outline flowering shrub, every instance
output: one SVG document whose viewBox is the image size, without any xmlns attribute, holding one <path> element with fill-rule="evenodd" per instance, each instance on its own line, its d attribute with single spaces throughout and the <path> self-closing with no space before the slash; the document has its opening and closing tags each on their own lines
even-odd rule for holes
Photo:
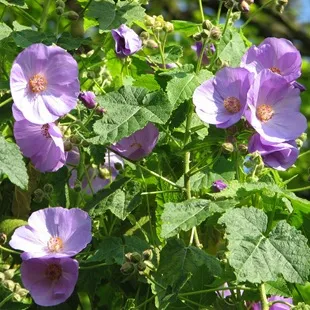
<svg viewBox="0 0 310 310">
<path fill-rule="evenodd" d="M 242 31 L 267 6 L 276 3 L 275 10 L 283 11 L 287 1 L 268 1 L 252 13 L 253 0 L 235 1 L 220 1 L 217 17 L 205 16 L 202 1 L 197 0 L 199 21 L 168 21 L 161 15 L 148 15 L 147 1 L 137 0 L 77 2 L 80 9 L 59 0 L 54 3 L 48 0 L 40 8 L 40 16 L 32 15 L 23 1 L 11 1 L 6 10 L 26 19 L 24 24 L 9 22 L 2 16 L 0 43 L 0 83 L 1 89 L 0 122 L 0 309 L 35 309 L 36 305 L 66 309 L 308 309 L 310 268 L 309 219 L 310 202 L 296 195 L 290 183 L 293 179 L 279 172 L 294 170 L 299 158 L 308 153 L 301 147 L 306 140 L 307 120 L 301 110 L 301 92 L 307 89 L 297 81 L 301 76 L 302 57 L 294 43 L 284 38 L 268 37 L 255 47 Z M 241 27 L 234 26 L 241 14 L 247 12 L 247 20 Z M 87 30 L 81 37 L 72 30 L 77 26 Z M 52 8 L 57 16 L 53 23 Z"/>
</svg>

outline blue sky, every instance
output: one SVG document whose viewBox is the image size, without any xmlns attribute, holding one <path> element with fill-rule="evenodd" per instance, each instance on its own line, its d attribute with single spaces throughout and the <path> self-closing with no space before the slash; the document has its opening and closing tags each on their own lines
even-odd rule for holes
<svg viewBox="0 0 310 310">
<path fill-rule="evenodd" d="M 310 23 L 310 1 L 308 0 L 301 0 L 301 7 L 299 19 L 300 22 L 306 22 Z"/>
</svg>

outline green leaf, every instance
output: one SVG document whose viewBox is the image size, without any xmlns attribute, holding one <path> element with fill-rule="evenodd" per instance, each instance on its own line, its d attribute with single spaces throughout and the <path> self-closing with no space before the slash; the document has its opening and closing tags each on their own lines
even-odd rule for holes
<svg viewBox="0 0 310 310">
<path fill-rule="evenodd" d="M 57 41 L 57 45 L 67 50 L 74 50 L 78 48 L 83 44 L 87 45 L 87 44 L 91 43 L 91 40 L 89 39 L 74 37 L 68 32 L 64 32 L 59 38 Z"/>
<path fill-rule="evenodd" d="M 200 32 L 201 24 L 180 20 L 173 20 L 172 22 L 174 26 L 174 30 L 177 32 L 181 32 L 183 33 L 188 37 L 189 37 L 198 32 Z"/>
<path fill-rule="evenodd" d="M 212 77 L 212 73 L 207 70 L 201 70 L 198 76 L 194 73 L 186 73 L 188 74 L 181 73 L 177 74 L 174 78 L 167 83 L 167 87 L 166 89 L 168 97 L 171 103 L 175 108 L 181 103 L 188 99 L 192 98 L 194 92 L 197 87 L 203 82 L 208 79 Z"/>
<path fill-rule="evenodd" d="M 267 229 L 268 218 L 264 212 L 251 206 L 250 208 L 232 209 L 228 211 L 220 218 L 219 223 L 226 225 L 229 255 L 228 257 L 230 265 L 235 269 L 237 280 L 241 282 L 248 281 L 252 283 L 258 283 L 277 280 L 280 274 L 287 282 L 300 283 L 304 282 L 308 279 L 310 264 L 310 250 L 307 244 L 307 239 L 297 230 L 284 221 L 279 221 L 270 233 Z"/>
<path fill-rule="evenodd" d="M 178 203 L 173 203 L 171 202 L 164 204 L 164 210 L 161 217 L 162 223 L 161 238 L 168 238 L 174 236 L 180 232 L 181 230 L 186 231 L 190 230 L 192 227 L 197 226 L 202 223 L 205 219 L 213 214 L 212 209 L 214 203 L 208 200 L 198 199 L 193 199 Z"/>
<path fill-rule="evenodd" d="M 22 0 L 12 0 L 8 1 L 4 0 L 0 0 L 0 3 L 4 4 L 4 5 L 9 7 L 13 7 L 15 6 L 23 9 L 27 9 L 28 7 L 26 3 Z"/>
<path fill-rule="evenodd" d="M 54 35 L 52 34 L 41 32 L 30 30 L 21 30 L 23 31 L 14 32 L 12 33 L 12 37 L 15 42 L 17 46 L 24 48 L 25 48 L 35 43 L 43 43 L 46 45 L 50 45 L 55 42 L 56 39 Z"/>
<path fill-rule="evenodd" d="M 160 88 L 160 86 L 155 79 L 155 76 L 151 74 L 143 74 L 139 76 L 138 76 L 133 83 L 133 86 L 140 87 L 144 87 L 150 90 L 151 91 L 159 90 Z"/>
<path fill-rule="evenodd" d="M 123 238 L 115 237 L 109 237 L 104 238 L 98 246 L 93 256 L 91 256 L 86 262 L 99 262 L 103 261 L 108 264 L 112 264 L 116 263 L 120 265 L 124 263 L 125 259 L 125 254 L 129 252 L 136 252 L 141 253 L 145 250 L 150 248 L 147 242 L 135 236 L 124 236 Z"/>
<path fill-rule="evenodd" d="M 7 37 L 11 34 L 12 30 L 11 28 L 4 23 L 0 23 L 0 41 Z"/>
<path fill-rule="evenodd" d="M 272 282 L 266 282 L 265 284 L 266 294 L 270 295 L 274 295 L 279 296 L 288 297 L 292 296 L 292 292 L 291 291 L 288 287 L 285 281 L 281 278 L 276 281 Z"/>
<path fill-rule="evenodd" d="M 165 63 L 172 63 L 178 61 L 181 56 L 182 58 L 183 52 L 183 50 L 181 46 L 177 45 L 173 45 L 171 46 L 165 47 L 164 53 Z M 157 55 L 153 55 L 149 56 L 149 58 L 152 62 L 157 63 L 162 63 L 161 55 L 159 54 L 155 54 Z"/>
<path fill-rule="evenodd" d="M 101 106 L 105 108 L 107 112 L 103 115 L 102 119 L 98 120 L 94 125 L 94 132 L 100 136 L 91 139 L 91 142 L 101 144 L 113 143 L 121 139 L 130 135 L 136 131 L 145 127 L 148 122 L 163 124 L 168 120 L 172 110 L 172 107 L 163 91 L 159 91 L 148 93 L 148 89 L 126 86 L 117 91 L 109 93 L 102 97 L 97 97 L 97 101 Z"/>
<path fill-rule="evenodd" d="M 9 178 L 11 182 L 18 186 L 22 189 L 27 189 L 28 183 L 28 176 L 26 167 L 19 149 L 16 144 L 8 142 L 2 137 L 0 137 L 0 176 L 4 174 Z"/>
<path fill-rule="evenodd" d="M 98 20 L 100 30 L 105 31 L 109 31 L 112 29 L 118 28 L 121 24 L 125 24 L 129 26 L 136 20 L 142 20 L 144 17 L 144 10 L 141 6 L 136 3 L 127 1 L 118 2 L 117 6 L 113 0 L 96 0 L 92 1 L 86 13 L 87 17 L 93 18 Z"/>
<path fill-rule="evenodd" d="M 221 39 L 217 47 L 218 55 L 221 61 L 226 62 L 228 66 L 235 67 L 239 66 L 241 59 L 246 51 L 246 47 L 242 38 L 240 34 L 235 30 L 230 29 L 230 30 L 226 32 L 224 36 Z"/>
</svg>

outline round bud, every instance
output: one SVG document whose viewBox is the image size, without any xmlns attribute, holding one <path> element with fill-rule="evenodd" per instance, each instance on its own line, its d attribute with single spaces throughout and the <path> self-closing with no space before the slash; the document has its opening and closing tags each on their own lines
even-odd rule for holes
<svg viewBox="0 0 310 310">
<path fill-rule="evenodd" d="M 131 253 L 130 257 L 130 261 L 133 263 L 137 263 L 140 262 L 142 257 L 141 256 L 138 252 L 135 252 Z"/>
<path fill-rule="evenodd" d="M 73 135 L 70 137 L 70 141 L 72 144 L 79 145 L 82 141 L 81 137 L 77 135 Z"/>
<path fill-rule="evenodd" d="M 33 192 L 33 201 L 37 203 L 41 203 L 45 196 L 45 194 L 42 189 L 39 188 L 37 189 Z"/>
<path fill-rule="evenodd" d="M 125 275 L 128 275 L 133 273 L 135 269 L 134 265 L 133 264 L 129 262 L 125 262 L 121 267 L 120 271 Z"/>
<path fill-rule="evenodd" d="M 141 40 L 144 40 L 142 41 L 147 40 L 148 40 L 150 35 L 149 34 L 148 32 L 144 31 L 142 32 L 141 32 L 139 36 L 140 36 Z"/>
<path fill-rule="evenodd" d="M 302 133 L 300 137 L 298 138 L 301 139 L 304 143 L 307 139 L 307 133 Z"/>
<path fill-rule="evenodd" d="M 154 49 L 158 48 L 158 45 L 154 40 L 150 39 L 144 42 L 146 47 L 153 49 Z"/>
<path fill-rule="evenodd" d="M 103 179 L 110 179 L 111 175 L 111 174 L 108 168 L 104 167 L 100 168 L 99 169 L 99 177 Z"/>
<path fill-rule="evenodd" d="M 246 144 L 239 144 L 238 147 L 239 152 L 244 155 L 247 154 L 248 150 L 248 148 Z"/>
<path fill-rule="evenodd" d="M 140 261 L 137 265 L 137 269 L 140 271 L 144 271 L 145 270 L 147 266 L 146 265 L 143 261 Z"/>
<path fill-rule="evenodd" d="M 211 39 L 215 40 L 219 40 L 221 37 L 222 33 L 220 28 L 216 26 L 212 28 L 210 32 L 210 35 Z"/>
<path fill-rule="evenodd" d="M 168 33 L 170 33 L 174 31 L 174 25 L 170 22 L 165 22 L 164 27 L 164 31 Z"/>
<path fill-rule="evenodd" d="M 8 269 L 10 270 L 6 270 L 4 273 L 5 278 L 6 280 L 10 280 L 14 277 L 15 271 L 14 269 Z"/>
<path fill-rule="evenodd" d="M 303 141 L 302 140 L 298 138 L 298 139 L 295 140 L 296 144 L 298 149 L 302 147 L 303 145 Z"/>
<path fill-rule="evenodd" d="M 146 15 L 144 19 L 144 24 L 149 27 L 153 27 L 153 26 L 155 22 L 155 18 L 148 15 Z"/>
<path fill-rule="evenodd" d="M 209 31 L 205 29 L 203 29 L 203 31 L 201 33 L 201 37 L 206 39 L 209 38 L 210 34 L 210 31 Z"/>
<path fill-rule="evenodd" d="M 236 11 L 235 13 L 234 11 L 231 15 L 231 22 L 233 23 L 240 19 L 241 17 L 241 13 L 240 11 Z"/>
<path fill-rule="evenodd" d="M 4 245 L 7 241 L 7 235 L 4 233 L 0 233 L 0 245 Z"/>
<path fill-rule="evenodd" d="M 71 151 L 73 147 L 72 143 L 70 141 L 66 140 L 64 142 L 64 151 L 67 152 Z"/>
<path fill-rule="evenodd" d="M 65 3 L 61 0 L 56 0 L 55 5 L 56 3 L 56 9 L 58 7 L 65 8 Z"/>
<path fill-rule="evenodd" d="M 233 8 L 235 4 L 234 1 L 235 0 L 225 0 L 224 2 L 224 6 L 228 9 Z"/>
<path fill-rule="evenodd" d="M 143 260 L 152 260 L 153 254 L 152 250 L 150 249 L 146 249 L 148 250 L 143 251 L 142 256 L 143 254 Z"/>
<path fill-rule="evenodd" d="M 62 15 L 64 12 L 64 8 L 62 7 L 56 7 L 56 9 L 55 10 L 57 15 Z"/>
<path fill-rule="evenodd" d="M 71 11 L 64 13 L 63 16 L 70 20 L 74 21 L 75 20 L 79 19 L 79 14 L 77 12 L 73 11 Z"/>
<path fill-rule="evenodd" d="M 13 295 L 13 300 L 18 301 L 16 302 L 20 302 L 22 299 L 22 298 L 19 294 L 15 293 Z"/>
<path fill-rule="evenodd" d="M 47 193 L 49 194 L 53 192 L 54 190 L 54 188 L 52 184 L 48 183 L 44 185 L 43 190 Z"/>
<path fill-rule="evenodd" d="M 212 22 L 209 20 L 205 20 L 202 24 L 202 28 L 208 30 L 210 30 L 213 26 Z"/>
<path fill-rule="evenodd" d="M 5 278 L 4 273 L 0 272 L 0 283 L 5 280 Z"/>
<path fill-rule="evenodd" d="M 19 290 L 15 292 L 22 298 L 27 296 L 28 292 L 29 291 L 23 288 L 19 288 L 21 289 L 17 289 Z"/>
<path fill-rule="evenodd" d="M 93 71 L 88 71 L 87 74 L 87 78 L 92 79 L 96 78 L 96 73 Z"/>
<path fill-rule="evenodd" d="M 16 283 L 11 280 L 5 280 L 1 283 L 3 283 L 3 285 L 11 291 L 13 291 L 15 287 Z"/>
<path fill-rule="evenodd" d="M 288 4 L 288 0 L 278 0 L 278 4 L 281 5 L 286 6 Z"/>
<path fill-rule="evenodd" d="M 234 146 L 233 144 L 229 142 L 226 142 L 222 144 L 222 148 L 224 153 L 232 153 L 234 150 Z"/>
<path fill-rule="evenodd" d="M 284 11 L 284 7 L 286 6 L 278 4 L 275 6 L 275 8 L 281 15 Z"/>
<path fill-rule="evenodd" d="M 123 169 L 123 167 L 121 163 L 118 162 L 114 164 L 115 169 L 118 170 L 118 171 Z"/>
<path fill-rule="evenodd" d="M 241 1 L 239 5 L 239 7 L 240 11 L 245 12 L 249 12 L 250 8 L 249 4 L 245 1 Z"/>
<path fill-rule="evenodd" d="M 77 179 L 74 184 L 74 191 L 79 192 L 82 190 L 82 186 L 81 182 Z"/>
<path fill-rule="evenodd" d="M 101 115 L 106 113 L 107 112 L 105 108 L 101 107 L 97 107 L 96 110 L 96 114 Z"/>
<path fill-rule="evenodd" d="M 197 33 L 193 35 L 193 39 L 196 41 L 201 41 L 202 38 L 201 33 Z"/>
</svg>

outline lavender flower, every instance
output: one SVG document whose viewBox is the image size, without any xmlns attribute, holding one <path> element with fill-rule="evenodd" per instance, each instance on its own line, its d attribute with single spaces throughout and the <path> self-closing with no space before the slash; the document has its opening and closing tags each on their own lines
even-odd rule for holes
<svg viewBox="0 0 310 310">
<path fill-rule="evenodd" d="M 42 125 L 30 123 L 30 122 L 24 119 L 15 122 L 14 127 L 14 134 L 17 144 L 20 148 L 24 156 L 29 157 L 37 170 L 43 172 L 52 171 L 56 171 L 62 167 L 66 160 L 66 155 L 64 151 L 64 146 L 61 132 L 55 123 L 51 123 Z M 17 109 L 14 113 L 15 118 L 18 114 L 18 119 L 22 119 Z"/>
<path fill-rule="evenodd" d="M 307 120 L 299 111 L 301 100 L 299 95 L 300 93 L 298 89 L 294 88 L 282 77 L 274 74 L 268 70 L 264 70 L 259 73 L 250 89 L 248 93 L 248 103 L 249 109 L 245 111 L 245 115 L 248 121 L 261 136 L 264 139 L 270 142 L 275 142 L 277 143 L 296 139 L 298 137 L 307 129 Z"/>
<path fill-rule="evenodd" d="M 221 180 L 216 180 L 216 181 L 212 183 L 212 190 L 215 192 L 219 192 L 225 189 L 226 187 L 227 189 L 227 184 L 225 183 Z"/>
<path fill-rule="evenodd" d="M 40 43 L 31 45 L 18 55 L 13 64 L 10 76 L 10 86 L 13 99 L 16 106 L 27 120 L 33 123 L 40 124 L 44 124 L 53 122 L 73 109 L 76 105 L 77 99 L 79 92 L 78 67 L 76 62 L 72 56 L 63 49 L 57 46 L 48 46 Z"/>
<path fill-rule="evenodd" d="M 79 97 L 78 95 L 79 100 L 81 100 L 85 107 L 89 109 L 93 109 L 96 105 L 96 95 L 91 91 L 86 91 L 84 92 L 80 92 Z"/>
<path fill-rule="evenodd" d="M 78 277 L 78 262 L 73 259 L 65 257 L 61 258 L 48 258 L 33 258 L 22 262 L 21 267 L 21 274 L 23 285 L 30 293 L 36 304 L 43 306 L 53 306 L 62 303 L 68 299 L 72 293 L 76 284 Z"/>
<path fill-rule="evenodd" d="M 111 32 L 113 37 L 115 41 L 115 51 L 117 55 L 121 58 L 123 58 L 131 55 L 135 53 L 141 49 L 142 47 L 142 42 L 140 38 L 133 30 L 129 28 L 124 24 L 123 24 L 117 29 L 112 29 Z"/>
<path fill-rule="evenodd" d="M 91 230 L 91 220 L 88 214 L 80 209 L 76 208 L 71 209 L 67 209 L 60 207 L 54 207 L 33 212 L 28 220 L 28 225 L 23 226 L 16 229 L 9 243 L 12 248 L 25 251 L 21 256 L 23 260 L 42 257 L 68 257 L 73 256 L 83 250 L 92 239 Z"/>
<path fill-rule="evenodd" d="M 267 300 L 270 302 L 280 300 L 278 301 L 283 301 L 288 303 L 293 304 L 293 302 L 292 298 L 286 298 L 279 296 L 272 296 Z M 275 303 L 268 309 L 273 310 L 290 310 L 290 307 L 287 305 L 280 303 Z M 259 302 L 252 305 L 252 310 L 262 310 L 261 302 Z"/>
<path fill-rule="evenodd" d="M 105 156 L 105 160 L 104 164 L 99 167 L 95 167 L 95 166 L 88 168 L 87 173 L 88 175 L 83 177 L 81 184 L 82 189 L 88 194 L 90 195 L 97 192 L 102 189 L 115 179 L 119 173 L 119 171 L 124 165 L 123 160 L 119 156 L 112 152 L 107 152 Z M 74 189 L 77 178 L 77 172 L 75 168 L 71 172 L 71 176 L 69 180 L 69 186 Z M 74 149 L 74 154 L 69 154 L 73 152 L 69 152 L 68 158 L 70 159 L 69 164 L 77 165 L 79 161 L 79 154 L 77 158 L 77 155 Z M 92 184 L 90 189 L 89 182 Z"/>
<path fill-rule="evenodd" d="M 265 69 L 268 69 L 272 72 L 281 75 L 285 78 L 287 82 L 292 82 L 298 78 L 301 74 L 301 67 L 302 61 L 300 53 L 293 44 L 289 40 L 276 38 L 271 37 L 264 40 L 258 47 L 252 46 L 246 53 L 243 57 L 241 62 L 241 66 L 256 74 L 260 72 Z"/>
<path fill-rule="evenodd" d="M 150 154 L 155 146 L 157 142 L 159 134 L 158 130 L 152 123 L 148 123 L 143 129 L 137 131 L 128 137 L 124 138 L 111 147 L 111 148 L 119 153 L 124 156 L 132 160 L 138 160 Z"/>
<path fill-rule="evenodd" d="M 243 68 L 230 68 L 226 67 L 219 71 L 215 77 L 204 82 L 194 91 L 193 98 L 193 102 L 196 107 L 196 113 L 201 120 L 207 123 L 214 124 L 220 128 L 227 128 L 240 120 L 246 107 L 246 103 L 247 93 L 253 80 L 253 75 Z"/>
<path fill-rule="evenodd" d="M 215 51 L 215 46 L 212 44 L 210 44 L 209 48 L 207 47 L 205 48 L 202 60 L 202 64 L 205 65 L 207 65 L 209 62 L 208 54 L 208 50 L 212 53 L 216 52 Z M 200 56 L 202 51 L 203 43 L 200 41 L 196 41 L 194 45 L 191 46 L 192 50 L 193 50 L 196 52 L 198 59 Z"/>
<path fill-rule="evenodd" d="M 258 151 L 260 155 L 261 155 L 265 165 L 275 169 L 284 171 L 290 167 L 294 164 L 298 157 L 299 152 L 296 145 L 295 141 L 291 141 L 279 143 L 271 143 L 265 140 L 257 134 L 254 134 L 250 140 L 248 146 L 248 151 L 251 153 Z"/>
</svg>

